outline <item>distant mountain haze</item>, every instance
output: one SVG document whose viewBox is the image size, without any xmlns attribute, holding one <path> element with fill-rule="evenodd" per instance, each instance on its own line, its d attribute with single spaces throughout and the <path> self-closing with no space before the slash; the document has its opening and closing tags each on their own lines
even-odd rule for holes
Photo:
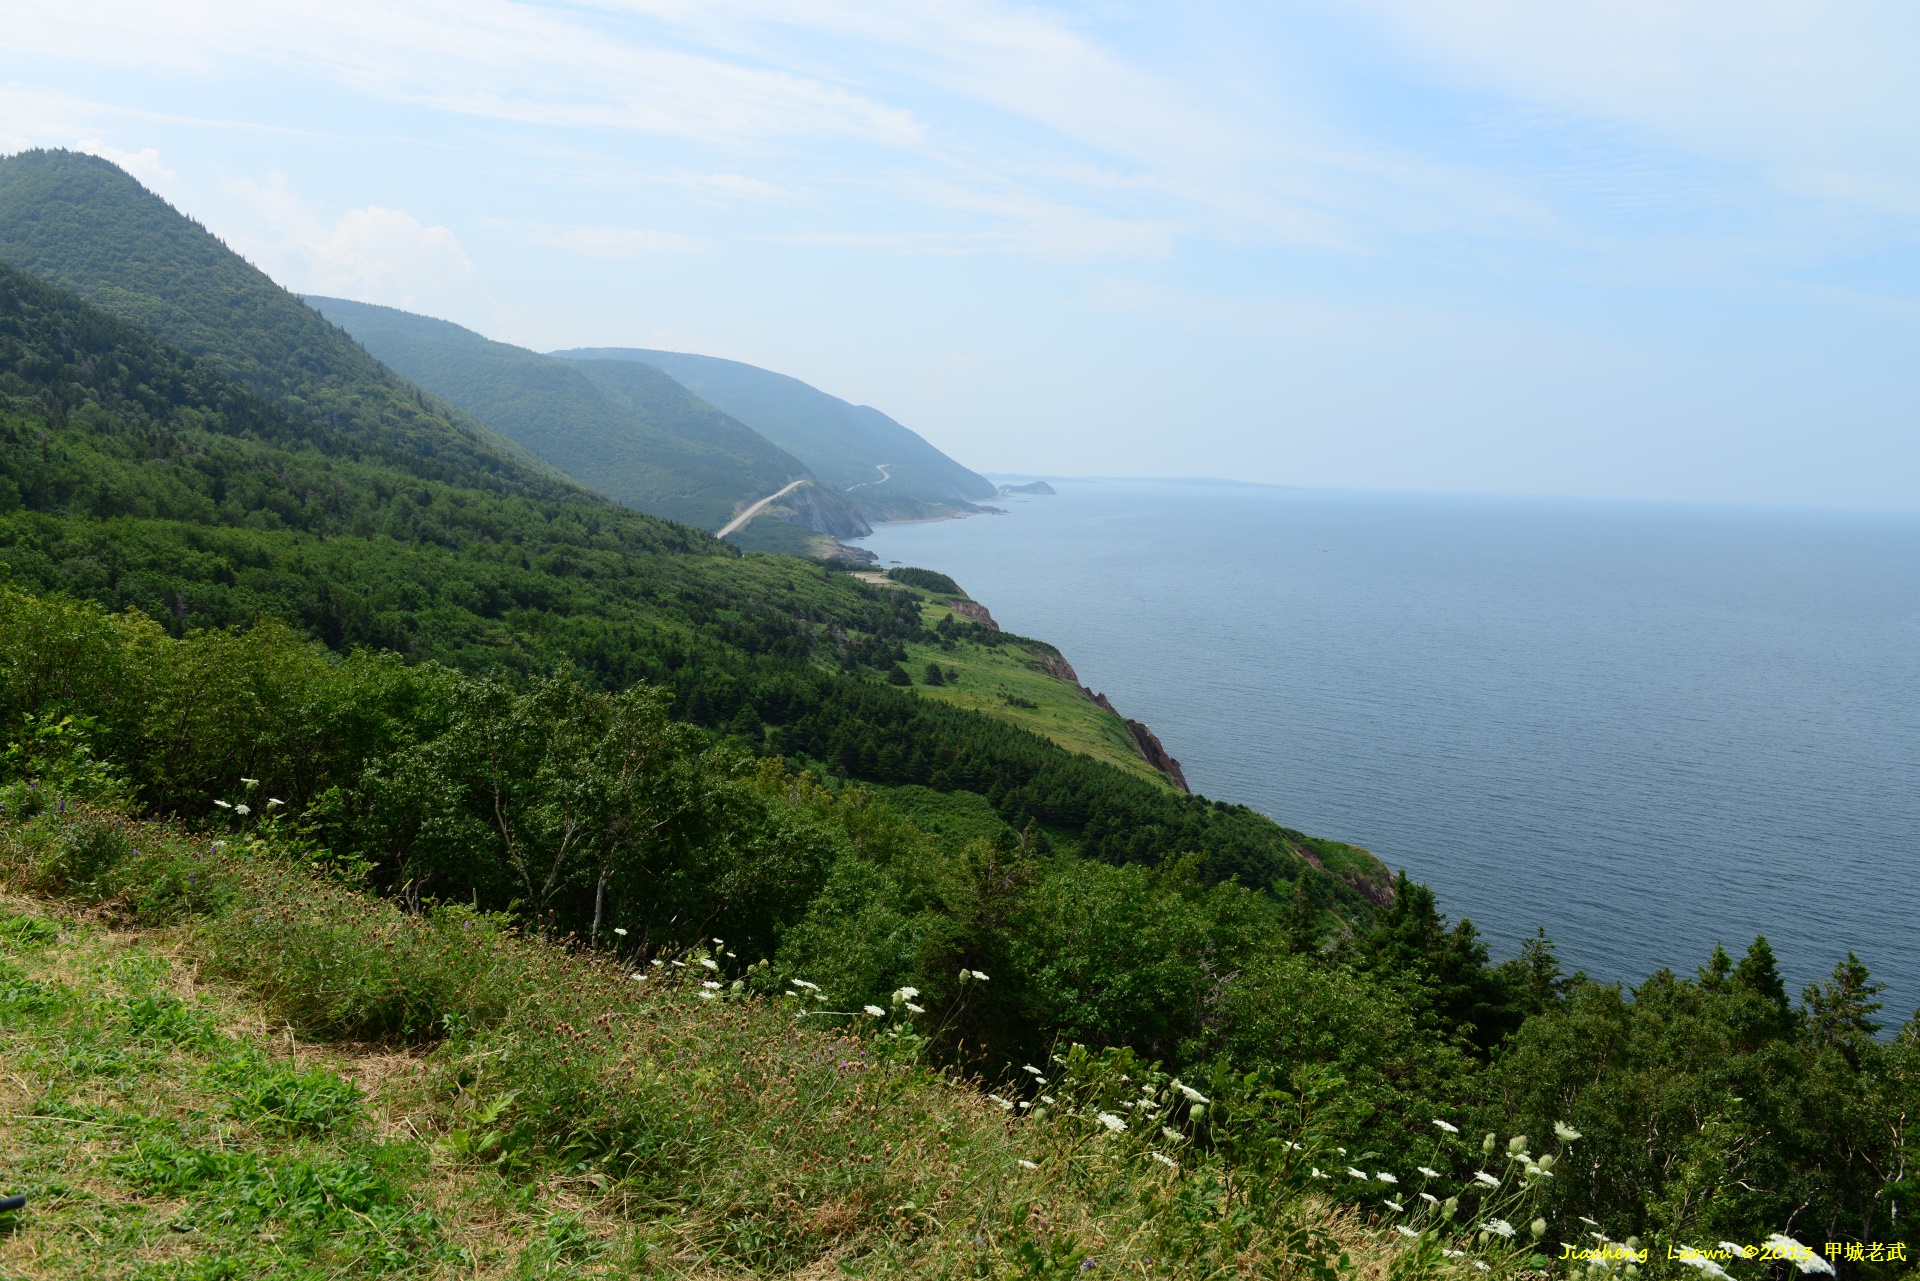
<svg viewBox="0 0 1920 1281">
<path fill-rule="evenodd" d="M 789 376 L 731 360 L 693 354 L 634 348 L 576 348 L 551 354 L 586 364 L 639 363 L 661 369 L 687 388 L 802 460 L 820 480 L 838 489 L 871 519 L 911 519 L 962 511 L 997 494 L 996 486 L 947 456 L 916 433 L 874 408 L 851 404 Z"/>
<path fill-rule="evenodd" d="M 481 420 L 588 487 L 636 509 L 718 531 L 738 512 L 793 481 L 813 479 L 803 462 L 689 391 L 658 368 L 648 364 L 565 361 L 493 340 L 451 322 L 360 302 L 311 296 L 304 299 L 395 371 Z M 859 512 L 830 489 L 821 488 L 804 503 L 782 506 L 782 515 L 814 532 L 853 538 L 871 532 Z"/>
<path fill-rule="evenodd" d="M 508 438 L 413 386 L 387 368 L 341 330 L 106 159 L 73 152 L 37 149 L 0 159 L 0 261 L 66 290 L 219 370 L 298 415 L 359 439 L 372 451 L 401 451 L 406 469 L 420 476 L 546 498 L 580 496 L 579 486 Z"/>
</svg>

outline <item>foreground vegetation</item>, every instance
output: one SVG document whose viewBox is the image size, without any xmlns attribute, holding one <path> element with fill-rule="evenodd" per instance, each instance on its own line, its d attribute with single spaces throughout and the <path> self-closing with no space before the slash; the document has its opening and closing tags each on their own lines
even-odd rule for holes
<svg viewBox="0 0 1920 1281">
<path fill-rule="evenodd" d="M 1019 1135 L 1125 1135 L 1131 1162 L 1220 1163 L 1213 1213 L 1237 1224 L 1234 1250 L 1298 1260 L 1288 1234 L 1340 1223 L 1410 1228 L 1484 1169 L 1552 1248 L 1595 1230 L 1688 1246 L 1792 1231 L 1804 1240 L 1905 1242 L 1920 1035 L 1878 1040 L 1874 983 L 1851 957 L 1794 1008 L 1760 939 L 1739 962 L 1717 953 L 1693 980 L 1658 973 L 1634 992 L 1561 975 L 1545 940 L 1497 967 L 1465 921 L 1449 928 L 1425 888 L 1401 878 L 1392 904 L 1361 929 L 1314 905 L 1304 878 L 1290 903 L 1233 883 L 1207 884 L 1189 860 L 1158 869 L 1104 864 L 1050 848 L 1038 827 L 1015 831 L 983 797 L 832 784 L 666 716 L 666 697 L 643 686 L 610 696 L 558 674 L 524 688 L 368 653 L 341 659 L 279 627 L 170 637 L 145 619 L 8 593 L 0 601 L 8 815 L 15 885 L 101 903 L 141 927 L 189 928 L 204 971 L 249 985 L 296 1033 L 387 1045 L 443 1044 L 472 1073 L 462 1108 L 513 1096 L 519 1146 L 657 1207 L 665 1192 L 628 1188 L 643 1152 L 691 1179 L 688 1151 L 733 1151 L 684 1106 L 642 1133 L 619 1092 L 644 1088 L 657 1108 L 709 1070 L 725 1095 L 762 1070 L 774 1027 L 833 1027 L 845 1046 L 806 1050 L 838 1072 L 885 1061 L 915 1081 L 977 1076 Z M 604 1034 L 666 989 L 723 1055 L 679 1063 Z M 913 1095 L 862 1096 L 860 1164 L 944 1137 Z M 1017 1148 L 1095 1207 L 1044 1220 L 1113 1251 L 1102 1208 L 1137 1202 L 1145 1185 L 1102 1191 L 1045 1146 Z M 783 1185 L 739 1154 L 720 1183 L 675 1184 L 673 1221 Z M 732 1266 L 781 1273 L 832 1247 L 812 1237 Z M 1067 1124 L 1055 1056 L 1094 1103 L 1073 1105 L 1084 1131 L 1028 1129 L 1024 1117 Z M 1472 1137 L 1519 1132 L 1534 1145 L 1503 1157 Z M 138 826 L 120 816 L 131 804 L 186 826 Z M 1187 1156 L 1149 1145 L 1169 1119 Z M 920 1184 L 872 1204 L 927 1206 Z M 1262 1182 L 1256 1213 L 1231 1189 Z M 1548 1151 L 1557 1124 L 1583 1137 Z M 1520 1222 L 1471 1196 L 1470 1212 Z M 741 1041 L 706 1020 L 739 1018 Z"/>
<path fill-rule="evenodd" d="M 40 898 L 0 902 L 0 1016 L 6 1027 L 8 1173 L 31 1199 L 0 1248 L 9 1275 L 221 1277 L 417 1274 L 947 1277 L 1113 1275 L 1377 1276 L 1414 1247 L 1311 1195 L 1300 1160 L 1226 1162 L 1212 1143 L 1205 1108 L 1130 1057 L 1070 1050 L 1032 1078 L 1017 1107 L 925 1063 L 906 995 L 874 1014 L 832 1014 L 797 996 L 755 997 L 729 976 L 752 968 L 717 941 L 636 973 L 520 936 L 506 920 L 450 905 L 412 916 L 288 864 L 266 840 L 206 841 L 79 808 L 0 826 L 0 877 Z M 1233 1132 L 1246 1144 L 1322 1143 L 1316 1116 L 1291 1098 L 1249 1101 Z"/>
</svg>

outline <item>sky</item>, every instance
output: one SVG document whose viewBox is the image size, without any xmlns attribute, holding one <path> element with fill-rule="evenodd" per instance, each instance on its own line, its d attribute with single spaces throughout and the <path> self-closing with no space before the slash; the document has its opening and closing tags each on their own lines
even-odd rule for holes
<svg viewBox="0 0 1920 1281">
<path fill-rule="evenodd" d="M 0 0 L 0 150 L 65 145 L 111 158 L 290 288 L 404 307 L 535 349 L 640 344 L 746 359 L 889 412 L 977 471 L 1211 477 L 1301 485 L 1920 510 L 1920 9 L 1906 0 L 1313 0 L 1038 3 L 895 0 L 279 0 Z"/>
</svg>

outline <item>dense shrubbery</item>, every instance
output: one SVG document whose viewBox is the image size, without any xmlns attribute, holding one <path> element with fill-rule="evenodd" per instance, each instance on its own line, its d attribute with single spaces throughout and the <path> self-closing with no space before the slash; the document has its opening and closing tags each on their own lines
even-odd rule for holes
<svg viewBox="0 0 1920 1281">
<path fill-rule="evenodd" d="M 887 570 L 887 577 L 895 581 L 943 595 L 964 597 L 966 594 L 950 576 L 934 571 L 921 568 L 900 566 Z"/>
<path fill-rule="evenodd" d="M 826 783 L 667 716 L 667 697 L 642 685 L 610 695 L 560 673 L 519 686 L 371 653 L 339 657 L 277 625 L 172 638 L 139 616 L 8 593 L 0 604 L 0 716 L 9 724 L 7 813 L 27 820 L 58 805 L 135 799 L 240 847 L 255 839 L 396 899 L 375 947 L 356 942 L 362 900 L 342 890 L 275 925 L 222 904 L 294 898 L 279 864 L 213 865 L 143 862 L 128 821 L 94 809 L 16 841 L 16 878 L 50 891 L 114 898 L 157 921 L 181 911 L 209 914 L 205 937 L 295 1025 L 324 1035 L 432 1040 L 495 1019 L 544 979 L 505 964 L 515 930 L 534 929 L 628 966 L 682 958 L 716 934 L 727 942 L 709 955 L 746 994 L 769 997 L 804 977 L 834 1010 L 889 1009 L 904 986 L 928 1012 L 914 1034 L 934 1058 L 1013 1078 L 1060 1040 L 1135 1051 L 1231 1100 L 1252 1079 L 1279 1084 L 1326 1072 L 1325 1105 L 1341 1114 L 1344 1144 L 1401 1173 L 1421 1164 L 1465 1175 L 1458 1152 L 1442 1163 L 1430 1117 L 1451 1117 L 1465 1129 L 1546 1134 L 1557 1120 L 1579 1128 L 1585 1144 L 1527 1195 L 1555 1234 L 1575 1239 L 1581 1214 L 1644 1236 L 1745 1239 L 1787 1226 L 1837 1239 L 1907 1239 L 1899 1216 L 1920 1049 L 1911 1023 L 1893 1042 L 1876 1041 L 1872 982 L 1852 961 L 1794 1009 L 1761 941 L 1740 964 L 1717 955 L 1694 981 L 1660 973 L 1633 993 L 1562 976 L 1544 939 L 1497 967 L 1466 922 L 1449 928 L 1423 887 L 1401 881 L 1394 903 L 1357 931 L 1317 907 L 1303 879 L 1292 902 L 1205 877 L 1199 855 L 1154 867 L 1110 864 L 1054 849 L 1037 824 L 1017 832 L 984 800 L 922 788 L 879 793 Z M 593 1092 L 584 1084 L 556 1109 L 573 1117 Z M 1360 1196 L 1372 1212 L 1396 1192 Z"/>
</svg>

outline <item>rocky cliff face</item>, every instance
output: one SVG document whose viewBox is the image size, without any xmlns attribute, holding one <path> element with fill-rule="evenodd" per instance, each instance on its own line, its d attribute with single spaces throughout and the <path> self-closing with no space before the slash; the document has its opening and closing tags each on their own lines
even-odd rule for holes
<svg viewBox="0 0 1920 1281">
<path fill-rule="evenodd" d="M 854 538 L 866 536 L 873 531 L 860 512 L 842 496 L 815 483 L 803 484 L 785 496 L 775 505 L 781 519 L 810 530 L 837 538 Z"/>
<path fill-rule="evenodd" d="M 1164 774 L 1184 792 L 1192 792 L 1179 762 L 1170 756 L 1151 729 L 1143 723 L 1122 717 L 1124 725 L 1138 752 L 1147 763 Z M 1104 692 L 1096 692 L 1083 684 L 1081 691 L 1093 702 L 1107 712 L 1119 715 Z"/>
<path fill-rule="evenodd" d="M 986 607 L 972 600 L 961 598 L 954 598 L 946 601 L 950 608 L 958 615 L 998 631 L 1000 626 L 994 621 Z"/>
<path fill-rule="evenodd" d="M 1137 749 L 1148 764 L 1165 774 L 1184 792 L 1191 792 L 1179 762 L 1170 756 L 1150 728 L 1143 723 L 1128 719 L 1125 726 Z"/>
</svg>

